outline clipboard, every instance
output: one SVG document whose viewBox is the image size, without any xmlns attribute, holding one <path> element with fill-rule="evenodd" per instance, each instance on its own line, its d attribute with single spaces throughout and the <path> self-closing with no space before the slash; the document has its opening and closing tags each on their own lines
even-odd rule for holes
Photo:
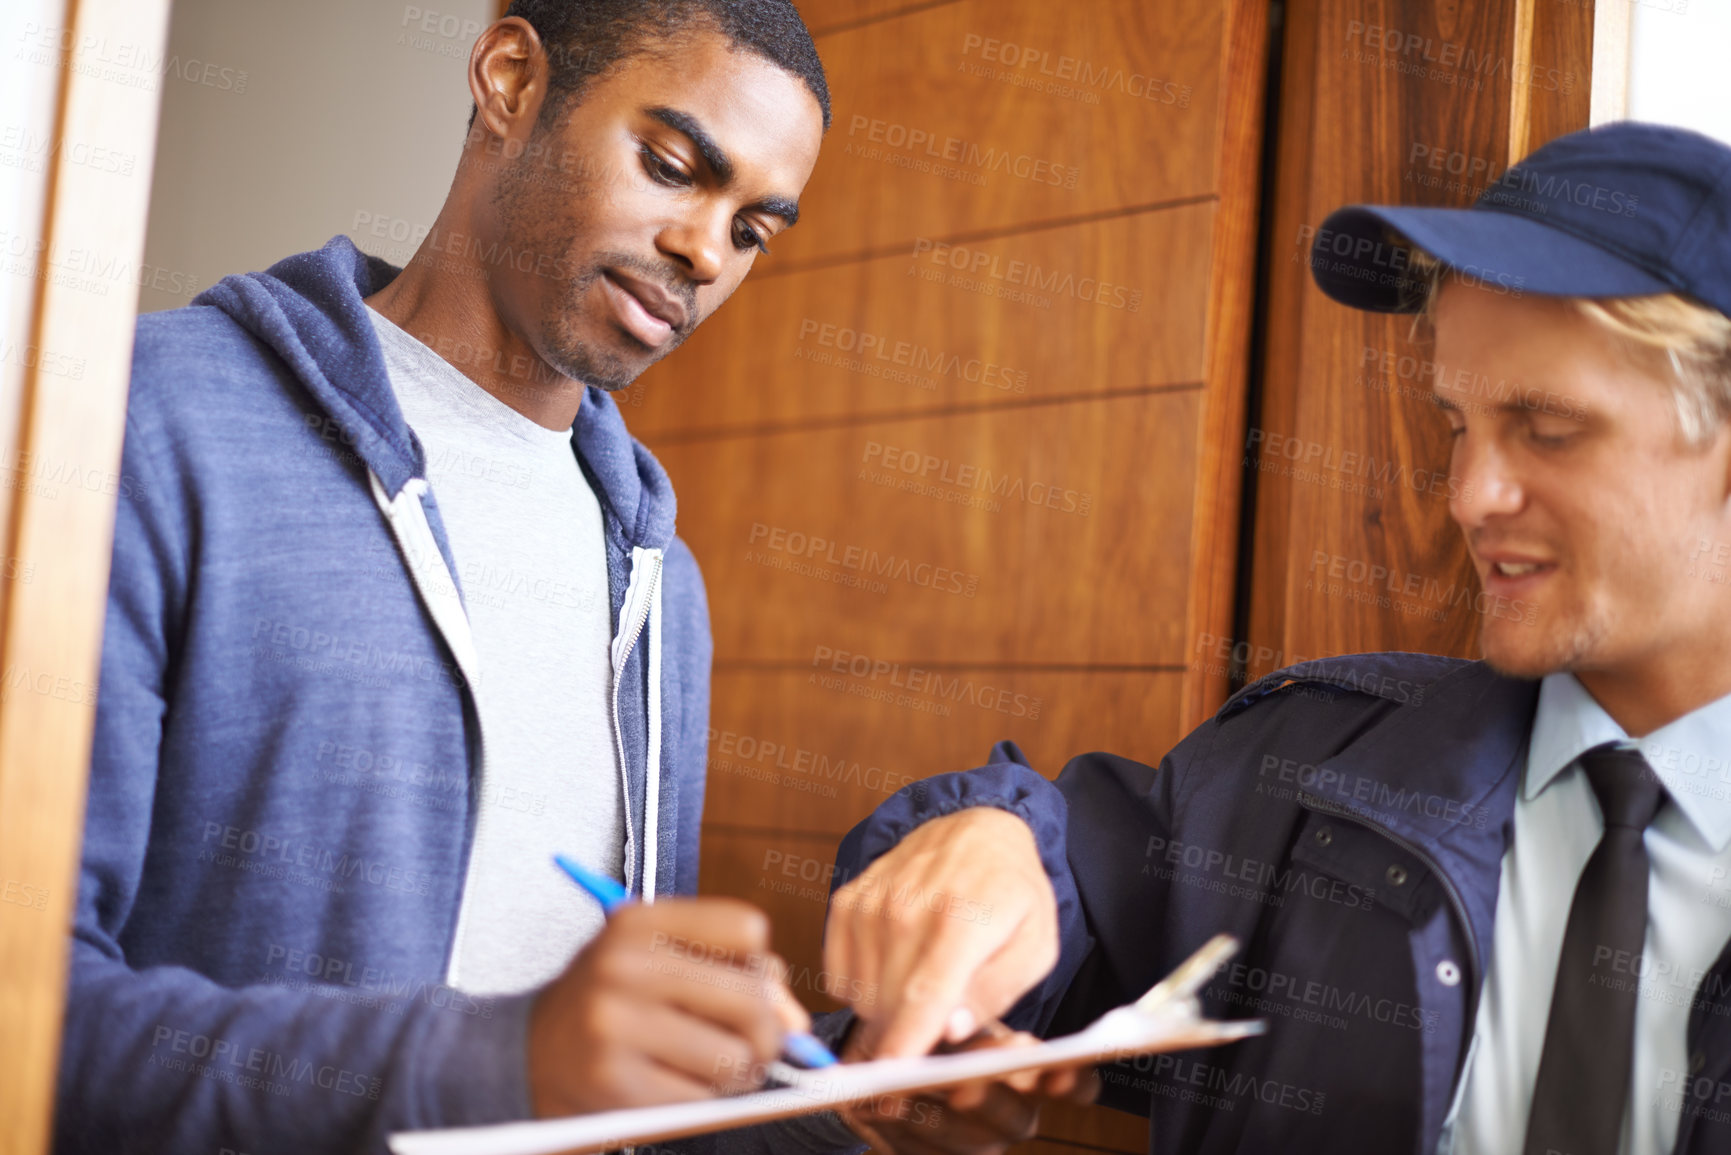
<svg viewBox="0 0 1731 1155">
<path fill-rule="evenodd" d="M 583 1155 L 769 1122 L 895 1095 L 904 1095 L 1037 1069 L 1105 1063 L 1146 1054 L 1213 1046 L 1260 1034 L 1266 1029 L 1263 1020 L 1216 1021 L 1203 1018 L 1197 993 L 1239 947 L 1233 937 L 1219 934 L 1135 1002 L 1110 1011 L 1079 1032 L 1035 1045 L 850 1064 L 807 1071 L 770 1063 L 769 1075 L 782 1086 L 737 1096 L 507 1124 L 395 1133 L 388 1140 L 393 1155 Z"/>
</svg>

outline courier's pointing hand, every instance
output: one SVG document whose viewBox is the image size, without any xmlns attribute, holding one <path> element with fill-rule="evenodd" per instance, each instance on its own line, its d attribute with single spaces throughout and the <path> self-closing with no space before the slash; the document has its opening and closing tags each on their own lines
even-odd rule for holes
<svg viewBox="0 0 1731 1155">
<path fill-rule="evenodd" d="M 835 894 L 829 914 L 824 948 L 826 970 L 852 988 L 875 991 L 875 1001 L 855 1007 L 866 1052 L 880 1058 L 923 1055 L 941 1040 L 958 1042 L 1004 1012 L 1055 965 L 1059 956 L 1056 897 L 1040 861 L 1033 834 L 1021 818 L 1005 811 L 982 806 L 926 822 Z"/>
</svg>

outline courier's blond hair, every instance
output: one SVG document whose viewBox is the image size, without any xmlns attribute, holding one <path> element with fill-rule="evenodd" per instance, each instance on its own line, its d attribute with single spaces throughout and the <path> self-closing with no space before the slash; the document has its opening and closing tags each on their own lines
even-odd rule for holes
<svg viewBox="0 0 1731 1155">
<path fill-rule="evenodd" d="M 1731 413 L 1731 316 L 1676 292 L 1656 295 L 1613 298 L 1566 298 L 1584 315 L 1615 336 L 1634 357 L 1668 369 L 1681 431 L 1688 442 L 1698 445 L 1714 435 Z M 1434 320 L 1434 309 L 1449 268 L 1425 251 L 1410 247 L 1408 266 L 1414 278 L 1425 282 L 1422 316 Z"/>
</svg>

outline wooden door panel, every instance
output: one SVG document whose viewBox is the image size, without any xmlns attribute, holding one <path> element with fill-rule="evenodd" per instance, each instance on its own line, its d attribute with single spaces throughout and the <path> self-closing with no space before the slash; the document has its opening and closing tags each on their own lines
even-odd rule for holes
<svg viewBox="0 0 1731 1155">
<path fill-rule="evenodd" d="M 919 236 L 954 236 L 1194 197 L 1213 197 L 1217 182 L 1219 78 L 1224 7 L 1216 0 L 1165 0 L 1156 4 L 1098 4 L 1082 20 L 1071 4 L 964 0 L 854 27 L 819 39 L 835 104 L 834 126 L 802 203 L 850 224 L 847 229 L 795 229 L 776 246 L 799 260 L 902 248 Z"/>
<path fill-rule="evenodd" d="M 1181 671 L 1156 669 L 1121 672 L 954 666 L 932 670 L 895 659 L 819 651 L 812 660 L 790 668 L 725 667 L 715 673 L 706 822 L 725 826 L 768 827 L 841 836 L 896 791 L 929 775 L 964 770 L 984 763 L 993 742 L 1015 740 L 1038 772 L 1053 778 L 1071 756 L 1102 749 L 1155 764 L 1177 743 Z"/>
<path fill-rule="evenodd" d="M 670 362 L 648 373 L 618 400 L 632 430 L 658 449 L 671 439 L 870 415 L 1011 404 L 1156 384 L 1199 381 L 1203 375 L 1207 296 L 1195 288 L 1207 280 L 1214 205 L 1202 204 L 956 246 L 938 242 L 884 257 L 751 280 Z"/>
<path fill-rule="evenodd" d="M 1593 86 L 1591 74 L 1595 25 L 1595 4 L 1583 3 L 1540 3 L 1533 7 L 1532 55 L 1560 75 L 1574 74 L 1575 83 L 1529 86 L 1529 121 L 1525 145 L 1528 152 L 1553 139 L 1586 126 L 1590 117 Z M 1545 72 L 1542 76 L 1548 82 L 1551 76 Z"/>
<path fill-rule="evenodd" d="M 740 898 L 769 913 L 773 926 L 772 949 L 792 965 L 788 985 L 805 1006 L 815 1011 L 833 1010 L 847 1002 L 848 989 L 840 988 L 821 971 L 821 944 L 829 875 L 811 864 L 820 863 L 826 868 L 833 863 L 836 840 L 829 836 L 805 836 L 797 832 L 704 828 L 699 889 L 702 894 Z M 793 875 L 786 878 L 779 872 L 783 862 L 791 864 Z M 802 869 L 813 875 L 809 881 L 798 879 Z"/>
<path fill-rule="evenodd" d="M 717 660 L 808 662 L 816 645 L 925 661 L 1181 663 L 1199 391 L 1180 389 L 1073 405 L 1037 406 L 664 446 L 660 455 L 680 493 L 702 493 L 701 516 L 682 515 L 679 529 L 701 562 L 709 586 Z"/>
</svg>

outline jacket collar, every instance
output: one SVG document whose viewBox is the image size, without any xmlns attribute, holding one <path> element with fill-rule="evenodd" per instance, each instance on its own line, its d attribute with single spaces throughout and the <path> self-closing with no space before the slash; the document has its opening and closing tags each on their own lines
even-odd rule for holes
<svg viewBox="0 0 1731 1155">
<path fill-rule="evenodd" d="M 1423 697 L 1395 711 L 1328 760 L 1323 769 L 1336 771 L 1335 775 L 1319 774 L 1316 788 L 1311 790 L 1425 848 L 1434 848 L 1457 835 L 1463 827 L 1485 829 L 1512 813 L 1513 797 L 1495 802 L 1523 767 L 1537 699 L 1537 683 L 1504 677 L 1481 662 L 1460 665 L 1423 686 Z M 1496 809 L 1480 823 L 1481 808 L 1494 805 Z"/>
<path fill-rule="evenodd" d="M 1482 884 L 1457 887 L 1477 938 L 1482 962 L 1492 940 L 1501 861 L 1512 834 L 1512 816 L 1536 707 L 1538 683 L 1501 676 L 1482 662 L 1462 664 L 1427 685 L 1421 702 L 1398 709 L 1318 767 L 1317 788 L 1307 791 L 1419 848 L 1451 879 L 1478 879 Z"/>
</svg>

